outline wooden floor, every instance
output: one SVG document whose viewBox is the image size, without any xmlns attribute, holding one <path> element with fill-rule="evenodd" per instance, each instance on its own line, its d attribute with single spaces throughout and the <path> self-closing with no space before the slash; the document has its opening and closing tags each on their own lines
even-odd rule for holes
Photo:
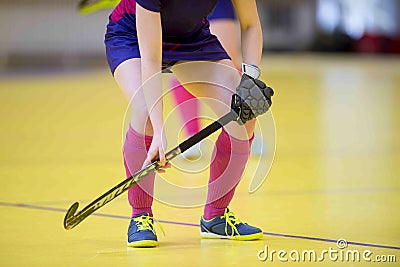
<svg viewBox="0 0 400 267">
<path fill-rule="evenodd" d="M 263 79 L 276 89 L 273 110 L 276 132 L 276 142 L 267 141 L 267 157 L 252 156 L 231 208 L 242 220 L 263 228 L 264 240 L 249 242 L 200 239 L 198 223 L 202 210 L 200 203 L 191 202 L 191 194 L 179 194 L 157 187 L 158 200 L 154 206 L 155 217 L 163 224 L 165 236 L 158 230 L 160 245 L 154 249 L 132 249 L 126 247 L 126 233 L 130 208 L 124 195 L 110 203 L 71 231 L 63 230 L 62 223 L 66 209 L 76 200 L 83 206 L 122 180 L 124 176 L 121 151 L 124 114 L 127 106 L 123 96 L 106 68 L 83 72 L 51 73 L 9 73 L 0 75 L 0 180 L 0 266 L 215 266 L 259 266 L 293 264 L 297 266 L 310 266 L 310 261 L 300 259 L 305 250 L 314 250 L 324 266 L 399 266 L 400 255 L 400 58 L 389 58 L 303 55 L 265 55 L 263 63 Z M 176 167 L 167 174 L 174 183 L 188 188 L 204 185 L 207 179 L 207 162 L 198 163 L 205 168 L 205 172 L 184 175 Z M 252 178 L 262 181 L 264 177 L 252 177 L 252 171 L 265 165 L 274 156 L 272 167 L 263 185 L 252 195 L 247 191 Z M 350 250 L 357 250 L 361 254 L 360 262 L 346 261 L 346 257 L 335 259 L 335 255 L 348 255 Z M 339 239 L 346 239 L 348 247 L 340 250 L 335 242 Z M 379 263 L 377 259 L 392 261 L 396 256 L 396 263 Z M 323 254 L 324 250 L 338 250 L 337 254 Z M 362 257 L 365 252 L 372 262 L 366 262 Z M 297 250 L 300 256 L 297 263 L 292 260 L 296 255 Z M 281 251 L 280 260 L 277 253 L 270 255 L 272 250 Z M 267 245 L 269 258 L 265 259 L 264 251 Z M 269 133 L 275 133 L 275 129 L 261 129 Z M 175 127 L 179 127 L 178 119 L 174 119 Z M 259 123 L 261 128 L 272 125 Z"/>
</svg>

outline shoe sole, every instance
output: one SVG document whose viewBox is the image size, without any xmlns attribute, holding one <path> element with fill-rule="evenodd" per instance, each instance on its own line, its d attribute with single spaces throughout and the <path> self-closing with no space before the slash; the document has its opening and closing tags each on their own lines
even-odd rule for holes
<svg viewBox="0 0 400 267">
<path fill-rule="evenodd" d="M 230 236 L 220 235 L 212 233 L 205 232 L 201 232 L 201 238 L 206 239 L 227 239 L 232 240 L 249 241 L 253 240 L 262 239 L 263 237 L 263 233 L 261 232 L 253 234 L 247 235 L 240 235 Z"/>
<path fill-rule="evenodd" d="M 128 242 L 128 247 L 142 248 L 146 248 L 154 247 L 158 246 L 158 241 L 152 240 L 140 240 L 142 241 Z"/>
</svg>

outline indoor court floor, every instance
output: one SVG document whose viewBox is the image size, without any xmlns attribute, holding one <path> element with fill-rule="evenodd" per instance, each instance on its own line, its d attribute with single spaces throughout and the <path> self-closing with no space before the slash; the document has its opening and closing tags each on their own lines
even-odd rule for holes
<svg viewBox="0 0 400 267">
<path fill-rule="evenodd" d="M 266 156 L 251 156 L 244 178 L 230 207 L 243 220 L 264 229 L 264 239 L 250 242 L 200 239 L 198 223 L 203 207 L 178 207 L 169 202 L 190 200 L 191 194 L 181 195 L 174 192 L 163 192 L 163 186 L 156 188 L 161 200 L 154 203 L 154 213 L 164 229 L 165 236 L 156 225 L 160 246 L 150 249 L 134 249 L 126 247 L 126 233 L 130 211 L 125 194 L 111 202 L 70 231 L 63 230 L 63 219 L 66 211 L 73 202 L 80 201 L 81 208 L 124 179 L 121 150 L 124 119 L 127 103 L 106 67 L 81 71 L 65 71 L 0 72 L 0 180 L 0 266 L 58 266 L 250 266 L 285 265 L 306 266 L 317 264 L 324 266 L 400 266 L 400 61 L 398 57 L 352 56 L 295 54 L 265 55 L 263 61 L 263 80 L 275 89 L 272 111 L 276 129 L 262 129 L 268 132 L 276 132 L 276 142 L 265 141 L 267 148 Z M 207 161 L 203 172 L 190 175 L 173 168 L 167 173 L 172 182 L 188 188 L 206 184 Z M 273 164 L 262 186 L 252 194 L 248 193 L 251 171 L 265 165 L 274 155 Z M 179 119 L 175 118 L 171 127 L 180 127 Z M 316 263 L 310 251 L 314 251 L 317 256 Z"/>
</svg>

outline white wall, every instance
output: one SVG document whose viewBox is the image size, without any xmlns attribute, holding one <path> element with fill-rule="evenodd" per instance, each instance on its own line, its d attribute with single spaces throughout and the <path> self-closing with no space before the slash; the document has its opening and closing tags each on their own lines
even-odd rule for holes
<svg viewBox="0 0 400 267">
<path fill-rule="evenodd" d="M 77 4 L 80 0 L 0 0 L 0 62 L 14 61 L 32 57 L 37 60 L 44 56 L 55 61 L 61 60 L 66 62 L 83 59 L 87 57 L 104 57 L 104 48 L 103 41 L 105 29 L 111 9 L 87 16 L 81 16 L 77 11 Z M 258 0 L 260 11 L 263 23 L 265 44 L 265 48 L 300 49 L 307 47 L 313 39 L 315 25 L 315 0 Z M 276 10 L 276 6 L 289 6 L 292 14 L 291 25 L 268 25 L 269 18 Z"/>
<path fill-rule="evenodd" d="M 63 60 L 74 60 L 80 57 L 101 55 L 104 54 L 104 47 L 103 42 L 105 29 L 110 11 L 104 11 L 88 16 L 82 16 L 77 12 L 76 5 L 76 1 L 11 1 L 3 1 L 0 1 L 0 59 L 4 63 L 8 60 L 16 56 L 30 56 L 39 57 L 44 55 L 59 58 Z"/>
<path fill-rule="evenodd" d="M 316 24 L 316 0 L 266 0 L 262 1 L 258 1 L 258 7 L 263 28 L 264 46 L 266 49 L 281 50 L 303 50 L 309 47 L 313 42 L 315 37 L 317 25 Z"/>
</svg>

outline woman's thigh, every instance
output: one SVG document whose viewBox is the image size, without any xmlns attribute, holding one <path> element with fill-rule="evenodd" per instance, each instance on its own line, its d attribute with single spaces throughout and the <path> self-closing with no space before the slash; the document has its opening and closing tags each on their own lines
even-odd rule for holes
<svg viewBox="0 0 400 267">
<path fill-rule="evenodd" d="M 138 132 L 142 134 L 151 135 L 153 134 L 152 128 L 147 115 L 148 114 L 146 104 L 144 99 L 144 95 L 141 89 L 141 62 L 140 58 L 134 58 L 125 61 L 119 65 L 116 69 L 114 73 L 114 77 L 117 83 L 124 93 L 127 98 L 129 102 L 132 117 L 130 122 L 132 127 Z"/>
<path fill-rule="evenodd" d="M 240 74 L 229 59 L 215 62 L 204 61 L 196 62 L 185 62 L 175 65 L 172 69 L 178 79 L 184 87 L 206 104 L 215 112 L 218 118 L 220 118 L 231 110 L 231 99 L 240 81 Z M 225 128 L 229 134 L 236 138 L 243 140 L 246 140 L 252 137 L 255 124 L 255 119 L 242 126 L 235 122 L 228 124 Z"/>
</svg>

